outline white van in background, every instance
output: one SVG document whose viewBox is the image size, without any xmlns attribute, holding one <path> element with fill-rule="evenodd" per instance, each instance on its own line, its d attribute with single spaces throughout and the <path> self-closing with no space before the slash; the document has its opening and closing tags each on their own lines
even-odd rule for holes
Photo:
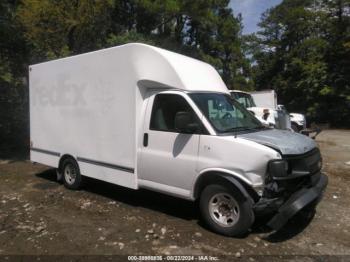
<svg viewBox="0 0 350 262">
<path fill-rule="evenodd" d="M 289 113 L 291 123 L 291 127 L 294 132 L 301 132 L 301 131 L 306 129 L 306 120 L 305 115 L 298 113 Z M 288 112 L 285 106 L 283 105 L 278 105 L 278 109 L 281 110 L 285 110 L 283 111 Z"/>
<path fill-rule="evenodd" d="M 321 156 L 315 142 L 307 137 L 287 131 L 266 128 L 251 114 L 233 98 L 216 70 L 208 64 L 185 56 L 143 44 L 128 44 L 121 46 L 29 66 L 31 161 L 56 168 L 66 187 L 70 189 L 78 189 L 86 176 L 134 189 L 144 188 L 193 201 L 198 199 L 202 219 L 215 232 L 230 236 L 238 236 L 246 233 L 254 222 L 256 213 L 272 213 L 273 217 L 267 224 L 277 231 L 293 216 L 303 208 L 316 206 L 327 184 L 327 177 L 321 173 Z"/>
<path fill-rule="evenodd" d="M 288 112 L 279 108 L 277 102 L 277 97 L 276 93 L 272 90 L 263 91 L 247 92 L 236 90 L 230 91 L 232 97 L 238 101 L 259 119 L 263 124 L 279 129 L 287 130 L 291 130 L 291 125 L 290 118 Z"/>
</svg>

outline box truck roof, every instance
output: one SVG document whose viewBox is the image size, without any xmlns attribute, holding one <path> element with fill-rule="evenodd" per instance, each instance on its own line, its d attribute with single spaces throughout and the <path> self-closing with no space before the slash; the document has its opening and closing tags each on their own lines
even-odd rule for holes
<svg viewBox="0 0 350 262">
<path fill-rule="evenodd" d="M 210 65 L 204 62 L 186 56 L 149 45 L 137 43 L 132 43 L 115 47 L 55 60 L 30 66 L 31 69 L 56 64 L 69 67 L 69 65 L 77 61 L 77 65 L 81 67 L 82 72 L 87 62 L 93 63 L 97 71 L 101 63 L 108 64 L 111 72 L 118 78 L 127 78 L 132 79 L 134 83 L 140 83 L 147 86 L 173 88 L 190 91 L 211 91 L 228 93 L 227 87 L 216 70 Z M 80 66 L 78 61 L 81 61 Z"/>
</svg>

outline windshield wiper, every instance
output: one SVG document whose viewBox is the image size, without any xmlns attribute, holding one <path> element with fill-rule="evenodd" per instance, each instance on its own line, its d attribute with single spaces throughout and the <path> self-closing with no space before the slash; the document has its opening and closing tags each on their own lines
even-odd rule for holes
<svg viewBox="0 0 350 262">
<path fill-rule="evenodd" d="M 255 127 L 236 127 L 230 128 L 226 130 L 222 131 L 225 133 L 238 131 L 242 131 L 255 130 L 265 129 L 267 127 L 262 126 L 259 126 Z"/>
<path fill-rule="evenodd" d="M 228 129 L 223 131 L 224 133 L 238 131 L 242 131 L 252 129 L 249 127 L 232 127 L 234 128 L 230 128 Z"/>
<path fill-rule="evenodd" d="M 254 128 L 251 129 L 258 130 L 267 129 L 267 127 L 266 127 L 262 125 L 263 126 L 258 126 Z"/>
</svg>

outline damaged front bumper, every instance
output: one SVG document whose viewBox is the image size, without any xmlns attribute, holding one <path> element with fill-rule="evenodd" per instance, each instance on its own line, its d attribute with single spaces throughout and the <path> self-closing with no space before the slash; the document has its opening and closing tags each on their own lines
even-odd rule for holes
<svg viewBox="0 0 350 262">
<path fill-rule="evenodd" d="M 313 175 L 309 177 L 309 181 L 296 191 L 292 193 L 287 197 L 285 194 L 277 197 L 264 197 L 260 199 L 256 204 L 255 202 L 254 210 L 256 214 L 260 214 L 273 213 L 275 214 L 272 218 L 267 224 L 270 227 L 275 230 L 281 229 L 288 221 L 290 219 L 301 210 L 307 207 L 312 206 L 316 206 L 321 199 L 326 187 L 328 183 L 328 179 L 327 176 L 321 173 Z"/>
</svg>

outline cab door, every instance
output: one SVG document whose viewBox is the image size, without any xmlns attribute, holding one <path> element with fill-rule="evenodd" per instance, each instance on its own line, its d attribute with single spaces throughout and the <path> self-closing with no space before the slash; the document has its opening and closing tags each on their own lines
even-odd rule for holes
<svg viewBox="0 0 350 262">
<path fill-rule="evenodd" d="M 147 107 L 143 129 L 143 142 L 140 160 L 138 167 L 139 186 L 187 198 L 190 196 L 191 185 L 196 173 L 196 169 L 200 136 L 203 131 L 203 127 L 200 122 L 199 117 L 194 111 L 185 97 L 180 94 L 174 93 L 162 93 L 151 96 Z M 193 121 L 197 122 L 200 128 L 193 134 L 189 134 L 181 133 L 175 129 L 175 117 L 178 112 L 190 112 L 193 116 Z"/>
</svg>

